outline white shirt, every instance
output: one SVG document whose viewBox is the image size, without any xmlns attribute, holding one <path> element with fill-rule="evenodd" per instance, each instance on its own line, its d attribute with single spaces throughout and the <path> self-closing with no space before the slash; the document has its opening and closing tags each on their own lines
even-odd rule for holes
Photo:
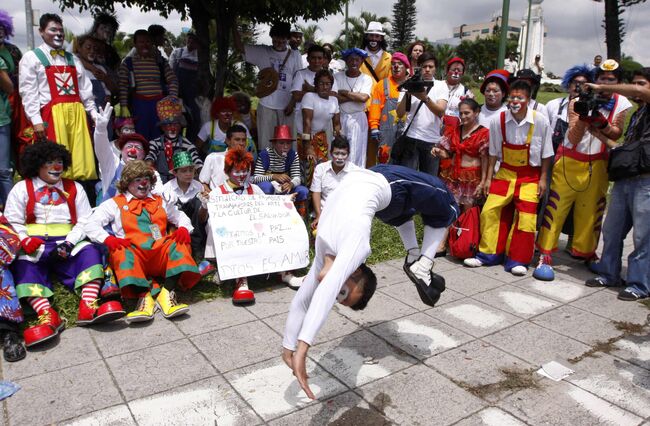
<svg viewBox="0 0 650 426">
<path fill-rule="evenodd" d="M 362 73 L 356 77 L 347 77 L 344 70 L 334 75 L 335 83 L 339 90 L 347 90 L 351 92 L 368 94 L 366 95 L 370 96 L 372 90 L 373 82 L 372 78 L 366 74 Z M 346 102 L 340 104 L 340 112 L 346 114 L 351 114 L 365 111 L 366 107 L 366 102 Z"/>
<path fill-rule="evenodd" d="M 339 113 L 339 106 L 337 98 L 331 96 L 326 99 L 321 98 L 317 93 L 306 93 L 303 98 L 302 109 L 307 109 L 313 111 L 311 126 L 311 133 L 314 134 L 320 131 L 326 131 L 331 123 L 332 118 L 334 115 Z"/>
<path fill-rule="evenodd" d="M 528 106 L 530 110 L 534 110 L 544 115 L 548 120 L 549 116 L 547 109 L 545 105 L 533 99 L 529 99 L 529 104 Z"/>
<path fill-rule="evenodd" d="M 287 51 L 278 52 L 269 46 L 263 45 L 245 45 L 245 60 L 261 69 L 272 66 L 279 74 L 279 79 L 277 89 L 270 95 L 260 99 L 259 103 L 264 106 L 271 109 L 281 110 L 285 108 L 290 99 L 290 92 L 293 76 L 297 70 L 303 68 L 301 56 L 299 52 L 288 48 L 290 53 L 281 73 L 280 68 L 287 55 Z"/>
<path fill-rule="evenodd" d="M 360 169 L 360 167 L 349 161 L 346 162 L 343 168 L 337 174 L 332 167 L 332 162 L 331 160 L 317 165 L 314 172 L 310 189 L 311 192 L 319 192 L 321 195 L 321 210 L 324 208 L 325 202 L 329 194 L 330 194 L 338 187 L 340 183 L 349 173 L 351 171 Z"/>
<path fill-rule="evenodd" d="M 442 119 L 436 115 L 425 105 L 423 105 L 412 120 L 420 102 L 416 97 L 411 97 L 411 107 L 406 120 L 406 127 L 413 120 L 413 123 L 410 128 L 407 135 L 409 137 L 431 143 L 439 143 L 441 135 Z M 441 100 L 448 101 L 449 92 L 445 82 L 435 81 L 434 85 L 429 92 L 428 97 L 434 102 Z M 404 96 L 404 92 L 400 92 L 399 101 Z"/>
<path fill-rule="evenodd" d="M 568 104 L 569 100 L 568 97 L 563 97 L 561 98 L 556 98 L 551 100 L 545 105 L 548 115 L 550 126 L 554 131 L 558 118 L 560 118 L 568 123 Z M 561 114 L 559 112 L 561 104 L 563 106 Z"/>
<path fill-rule="evenodd" d="M 203 190 L 203 185 L 194 179 L 190 184 L 186 192 L 182 191 L 177 182 L 177 178 L 174 178 L 163 185 L 163 189 L 162 196 L 168 201 L 175 203 L 179 201 L 184 204 L 192 199 Z"/>
<path fill-rule="evenodd" d="M 365 50 L 368 52 L 368 58 L 373 68 L 375 68 L 381 59 L 384 52 L 383 49 L 379 49 L 378 51 L 373 53 L 369 50 Z"/>
<path fill-rule="evenodd" d="M 225 143 L 226 136 L 226 132 L 222 131 L 218 124 L 217 120 L 210 120 L 203 124 L 199 131 L 197 135 L 203 142 L 208 143 L 213 140 Z M 242 126 L 246 129 L 246 133 L 247 139 L 251 139 L 251 136 L 247 126 L 243 123 L 235 121 L 231 124 L 233 125 L 237 124 Z"/>
<path fill-rule="evenodd" d="M 14 185 L 7 198 L 4 215 L 22 240 L 28 237 L 26 222 L 26 214 L 28 198 L 26 184 L 23 179 Z M 92 211 L 85 191 L 79 183 L 75 182 L 76 191 L 75 202 L 77 223 L 67 235 L 65 240 L 75 244 L 84 239 L 85 235 L 82 224 L 90 215 Z M 71 224 L 71 217 L 67 202 L 57 205 L 45 205 L 35 202 L 34 207 L 35 224 Z M 44 181 L 36 177 L 32 179 L 35 192 L 47 185 Z M 64 192 L 63 182 L 61 180 L 53 186 Z"/>
<path fill-rule="evenodd" d="M 491 120 L 501 112 L 507 110 L 506 104 L 502 104 L 501 107 L 496 110 L 492 110 L 488 109 L 486 105 L 483 105 L 479 114 L 479 124 L 484 127 L 489 129 Z"/>
<path fill-rule="evenodd" d="M 315 257 L 309 272 L 291 304 L 283 340 L 283 347 L 295 351 L 299 339 L 312 346 L 318 332 L 323 325 L 332 307 L 341 288 L 349 276 L 366 260 L 370 253 L 370 233 L 372 220 L 376 212 L 387 207 L 391 199 L 391 190 L 388 181 L 380 174 L 364 169 L 352 170 L 341 182 L 336 190 L 331 193 L 328 199 L 328 208 L 323 210 L 320 220 L 315 245 Z M 329 271 L 320 284 L 317 279 L 324 262 L 325 255 L 332 255 L 336 257 Z"/>
<path fill-rule="evenodd" d="M 314 81 L 316 72 L 309 70 L 309 68 L 303 68 L 295 73 L 292 83 L 291 92 L 302 91 L 302 87 L 305 82 L 314 87 Z M 302 133 L 303 126 L 302 125 L 302 102 L 298 102 L 295 104 L 294 127 L 294 131 L 298 134 Z M 331 89 L 333 91 L 339 91 L 335 80 Z"/>
<path fill-rule="evenodd" d="M 84 225 L 84 229 L 89 238 L 94 242 L 103 243 L 110 234 L 103 228 L 110 224 L 114 235 L 119 238 L 124 238 L 125 234 L 121 220 L 121 210 L 112 198 L 105 201 L 95 208 L 92 214 Z M 163 198 L 162 205 L 167 215 L 167 221 L 178 227 L 184 227 L 191 233 L 194 229 L 189 218 L 172 202 L 168 201 Z M 126 199 L 127 203 L 134 197 L 131 193 L 126 193 Z M 150 193 L 147 198 L 155 197 Z"/>
<path fill-rule="evenodd" d="M 209 154 L 205 159 L 203 167 L 200 172 L 199 177 L 199 181 L 205 184 L 208 184 L 210 188 L 214 190 L 216 188 L 227 181 L 227 176 L 224 171 L 226 151 L 222 152 L 217 152 Z"/>
<path fill-rule="evenodd" d="M 506 58 L 504 61 L 504 69 L 514 75 L 518 69 L 518 65 L 517 61 Z"/>
<path fill-rule="evenodd" d="M 466 89 L 464 85 L 460 83 L 452 88 L 448 84 L 445 80 L 443 82 L 447 87 L 449 91 L 447 108 L 444 114 L 456 117 L 460 117 L 459 112 L 459 103 L 465 98 L 474 98 L 473 94 L 470 90 Z"/>
<path fill-rule="evenodd" d="M 532 110 L 528 108 L 526 117 L 518 124 L 508 109 L 505 113 L 506 142 L 515 145 L 525 145 L 530 126 L 534 123 L 534 127 L 529 150 L 529 165 L 533 167 L 537 167 L 541 166 L 541 160 L 545 158 L 553 157 L 554 153 L 552 143 L 552 130 L 545 115 L 538 113 L 533 114 Z M 497 116 L 491 121 L 490 126 L 489 155 L 496 156 L 500 162 L 502 159 L 502 144 L 503 138 L 501 129 L 500 116 Z"/>
<path fill-rule="evenodd" d="M 51 95 L 46 75 L 44 66 L 33 51 L 27 51 L 19 62 L 19 90 L 26 116 L 34 125 L 44 123 L 41 114 L 41 108 L 51 101 Z M 94 114 L 96 109 L 94 99 L 92 92 L 92 85 L 80 60 L 73 56 L 78 79 L 78 84 L 79 96 L 87 112 Z M 38 48 L 45 54 L 51 65 L 64 67 L 62 66 L 68 65 L 66 59 L 58 55 L 53 58 L 50 52 L 52 48 L 43 42 Z"/>
<path fill-rule="evenodd" d="M 194 49 L 193 51 L 189 51 L 188 47 L 181 47 L 173 50 L 169 58 L 169 64 L 170 68 L 174 69 L 174 68 L 180 60 L 185 59 L 198 63 L 198 49 Z"/>
</svg>

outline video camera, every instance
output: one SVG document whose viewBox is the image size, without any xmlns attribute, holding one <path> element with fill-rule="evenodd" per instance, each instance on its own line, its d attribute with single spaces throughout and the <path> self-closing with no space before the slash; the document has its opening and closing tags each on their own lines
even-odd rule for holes
<svg viewBox="0 0 650 426">
<path fill-rule="evenodd" d="M 420 68 L 416 68 L 414 74 L 408 79 L 402 83 L 398 87 L 398 91 L 402 92 L 404 91 L 414 93 L 418 93 L 426 91 L 430 89 L 434 84 L 434 80 L 426 81 L 422 79 L 421 72 Z"/>
<path fill-rule="evenodd" d="M 601 107 L 609 102 L 609 98 L 604 98 L 597 93 L 594 93 L 591 88 L 578 85 L 576 89 L 578 93 L 578 98 L 574 105 L 574 111 L 582 117 L 593 115 L 595 115 Z"/>
</svg>

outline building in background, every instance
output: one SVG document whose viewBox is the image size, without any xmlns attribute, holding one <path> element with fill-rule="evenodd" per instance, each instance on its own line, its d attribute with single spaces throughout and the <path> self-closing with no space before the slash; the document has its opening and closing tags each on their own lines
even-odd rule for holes
<svg viewBox="0 0 650 426">
<path fill-rule="evenodd" d="M 544 24 L 542 5 L 543 0 L 531 0 L 530 19 L 530 32 L 527 31 L 528 13 L 523 16 L 521 23 L 521 31 L 519 35 L 519 69 L 526 68 L 530 68 L 536 56 L 539 55 L 543 63 L 544 59 L 544 42 L 547 30 Z M 528 37 L 528 44 L 526 49 L 526 37 Z"/>
<path fill-rule="evenodd" d="M 482 38 L 486 38 L 495 34 L 495 29 L 501 28 L 501 18 L 500 13 L 495 13 L 490 21 L 486 22 L 471 24 L 463 24 L 453 29 L 453 37 L 462 40 L 473 41 Z M 521 21 L 514 19 L 508 19 L 508 37 L 513 37 L 520 38 L 521 26 Z"/>
</svg>

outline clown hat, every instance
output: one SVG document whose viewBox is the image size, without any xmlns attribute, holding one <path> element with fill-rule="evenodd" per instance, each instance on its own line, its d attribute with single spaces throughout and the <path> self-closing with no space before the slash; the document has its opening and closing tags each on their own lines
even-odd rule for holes
<svg viewBox="0 0 650 426">
<path fill-rule="evenodd" d="M 145 156 L 149 151 L 149 141 L 143 136 L 139 134 L 135 133 L 129 134 L 122 134 L 117 141 L 117 145 L 120 151 L 124 146 L 128 142 L 137 142 L 141 144 L 145 152 Z"/>
<path fill-rule="evenodd" d="M 168 124 L 179 123 L 182 127 L 186 125 L 184 117 L 182 113 L 182 101 L 178 97 L 172 96 L 168 96 L 157 102 L 156 107 L 157 114 L 159 119 L 158 126 Z"/>
<path fill-rule="evenodd" d="M 270 141 L 294 141 L 290 127 L 287 125 L 279 125 L 281 126 L 276 126 L 274 129 L 274 134 L 273 138 L 270 139 Z"/>
<path fill-rule="evenodd" d="M 405 68 L 410 68 L 410 63 L 407 57 L 404 53 L 400 52 L 396 52 L 392 54 L 391 62 L 396 60 L 401 62 L 407 67 Z"/>
<path fill-rule="evenodd" d="M 184 151 L 178 151 L 174 153 L 172 158 L 173 164 L 173 169 L 175 170 L 181 168 L 190 166 L 194 166 L 191 156 L 189 152 L 182 150 Z"/>
<path fill-rule="evenodd" d="M 491 82 L 495 82 L 500 85 L 502 92 L 507 93 L 509 89 L 508 81 L 510 76 L 509 72 L 503 69 L 497 69 L 491 71 L 486 75 L 482 84 L 480 88 L 480 92 L 484 94 L 487 84 Z"/>
<path fill-rule="evenodd" d="M 465 62 L 462 58 L 458 57 L 453 57 L 447 62 L 446 67 L 447 72 L 453 63 L 460 63 L 463 67 L 464 70 L 465 66 Z"/>
<path fill-rule="evenodd" d="M 357 55 L 364 59 L 368 56 L 368 54 L 365 50 L 354 47 L 353 48 L 349 48 L 344 50 L 341 52 L 341 56 L 344 60 L 349 56 L 353 54 Z"/>
</svg>

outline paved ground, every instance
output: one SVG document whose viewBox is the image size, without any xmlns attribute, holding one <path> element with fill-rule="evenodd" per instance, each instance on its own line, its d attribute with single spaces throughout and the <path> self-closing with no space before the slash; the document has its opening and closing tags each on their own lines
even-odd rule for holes
<svg viewBox="0 0 650 426">
<path fill-rule="evenodd" d="M 640 332 L 628 324 L 646 324 L 650 310 L 638 302 L 617 302 L 614 291 L 584 287 L 583 280 L 591 276 L 583 266 L 563 255 L 558 260 L 558 279 L 552 283 L 538 282 L 529 277 L 516 278 L 496 267 L 471 270 L 443 258 L 435 266 L 446 277 L 448 289 L 434 310 L 422 304 L 401 269 L 401 259 L 376 265 L 381 288 L 363 313 L 335 307 L 310 354 L 308 369 L 318 400 L 309 403 L 280 359 L 281 335 L 293 291 L 282 287 L 258 293 L 254 307 L 233 307 L 228 299 L 194 304 L 189 316 L 172 322 L 158 317 L 150 324 L 131 328 L 120 322 L 92 329 L 78 327 L 65 331 L 58 342 L 43 350 L 30 352 L 27 359 L 16 364 L 2 363 L 2 378 L 19 383 L 22 389 L 3 403 L 3 423 L 13 425 L 70 424 L 152 425 L 173 424 L 371 425 L 392 424 L 448 425 L 597 424 L 650 425 L 650 336 L 647 328 Z M 575 374 L 557 383 L 530 372 L 552 359 L 575 370 Z"/>
</svg>

